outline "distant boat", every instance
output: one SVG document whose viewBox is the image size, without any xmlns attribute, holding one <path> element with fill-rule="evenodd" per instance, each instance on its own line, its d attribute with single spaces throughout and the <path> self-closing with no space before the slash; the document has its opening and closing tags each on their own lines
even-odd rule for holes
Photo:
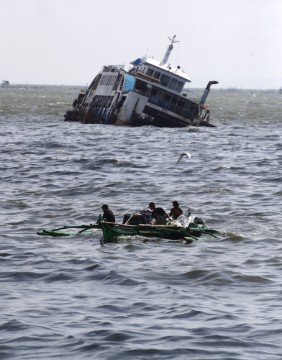
<svg viewBox="0 0 282 360">
<path fill-rule="evenodd" d="M 3 80 L 1 86 L 2 88 L 6 88 L 11 86 L 10 82 L 7 80 Z"/>
<path fill-rule="evenodd" d="M 279 94 L 282 94 L 282 87 L 280 87 L 279 92 Z"/>
<path fill-rule="evenodd" d="M 86 91 L 81 91 L 73 105 L 73 109 L 66 112 L 65 121 L 78 121 L 84 123 L 94 123 L 135 126 L 151 125 L 161 127 L 186 127 L 191 125 L 198 126 L 214 126 L 209 123 L 210 111 L 205 102 L 213 84 L 218 84 L 218 81 L 209 81 L 201 97 L 197 100 L 191 98 L 187 86 L 191 81 L 190 77 L 182 70 L 180 66 L 174 67 L 168 62 L 169 57 L 174 45 L 176 36 L 172 38 L 162 61 L 145 56 L 131 62 L 132 68 L 126 72 L 123 65 L 108 65 L 103 67 L 101 71 L 94 79 Z"/>
</svg>

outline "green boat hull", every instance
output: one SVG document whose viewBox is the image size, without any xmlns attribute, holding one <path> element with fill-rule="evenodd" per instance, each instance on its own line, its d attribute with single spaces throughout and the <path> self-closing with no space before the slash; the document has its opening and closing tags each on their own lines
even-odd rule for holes
<svg viewBox="0 0 282 360">
<path fill-rule="evenodd" d="M 106 222 L 101 222 L 100 224 L 103 234 L 103 242 L 107 243 L 115 241 L 118 237 L 128 237 L 139 236 L 147 238 L 159 238 L 173 240 L 185 240 L 190 241 L 196 240 L 202 236 L 202 234 L 207 234 L 215 237 L 216 231 L 211 229 L 206 228 L 201 226 L 193 227 L 184 227 L 168 225 L 129 225 L 108 223 Z"/>
</svg>

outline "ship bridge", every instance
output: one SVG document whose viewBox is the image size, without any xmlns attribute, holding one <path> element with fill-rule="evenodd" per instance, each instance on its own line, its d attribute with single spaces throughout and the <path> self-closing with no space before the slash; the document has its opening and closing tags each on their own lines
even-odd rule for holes
<svg viewBox="0 0 282 360">
<path fill-rule="evenodd" d="M 158 83 L 163 86 L 173 91 L 177 92 L 181 92 L 187 82 L 191 82 L 191 79 L 179 66 L 175 68 L 169 64 L 164 64 L 157 60 L 152 58 L 146 57 L 137 59 L 132 62 L 133 67 L 130 71 L 131 73 L 145 77 L 147 80 Z"/>
</svg>

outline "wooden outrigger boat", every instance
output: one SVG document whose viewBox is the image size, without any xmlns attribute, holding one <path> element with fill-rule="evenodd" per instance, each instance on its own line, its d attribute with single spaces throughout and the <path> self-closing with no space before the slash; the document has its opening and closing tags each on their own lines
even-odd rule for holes
<svg viewBox="0 0 282 360">
<path fill-rule="evenodd" d="M 106 243 L 117 241 L 116 240 L 121 237 L 129 237 L 138 236 L 148 238 L 154 238 L 174 240 L 184 240 L 187 242 L 191 242 L 198 239 L 204 234 L 216 237 L 216 230 L 206 228 L 204 225 L 197 225 L 189 227 L 180 226 L 172 225 L 153 225 L 147 224 L 133 225 L 119 224 L 115 223 L 101 222 L 100 224 L 103 234 L 103 242 Z"/>
<path fill-rule="evenodd" d="M 218 231 L 207 227 L 205 222 L 200 218 L 194 218 L 189 220 L 189 217 L 185 217 L 181 220 L 185 222 L 177 221 L 169 221 L 166 225 L 152 224 L 149 223 L 145 224 L 135 224 L 123 223 L 125 224 L 107 222 L 99 220 L 97 224 L 82 225 L 74 226 L 63 226 L 59 228 L 48 230 L 44 229 L 37 232 L 38 235 L 57 237 L 85 234 L 93 235 L 93 230 L 102 231 L 103 238 L 102 238 L 101 243 L 105 244 L 106 243 L 116 242 L 120 238 L 138 237 L 149 238 L 166 239 L 174 241 L 185 241 L 186 243 L 190 243 L 202 237 L 202 235 L 207 235 L 213 237 L 217 237 Z"/>
</svg>

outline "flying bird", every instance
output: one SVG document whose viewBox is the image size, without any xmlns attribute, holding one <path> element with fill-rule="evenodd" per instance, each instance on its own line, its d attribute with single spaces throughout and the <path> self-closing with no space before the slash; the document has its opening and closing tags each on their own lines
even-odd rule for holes
<svg viewBox="0 0 282 360">
<path fill-rule="evenodd" d="M 176 165 L 180 162 L 183 157 L 186 156 L 190 159 L 191 158 L 191 154 L 186 152 L 187 153 L 184 153 L 180 154 L 180 155 L 176 163 Z"/>
</svg>

